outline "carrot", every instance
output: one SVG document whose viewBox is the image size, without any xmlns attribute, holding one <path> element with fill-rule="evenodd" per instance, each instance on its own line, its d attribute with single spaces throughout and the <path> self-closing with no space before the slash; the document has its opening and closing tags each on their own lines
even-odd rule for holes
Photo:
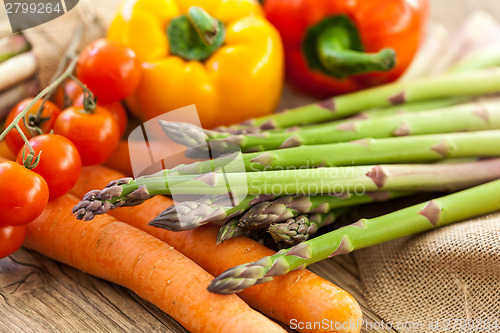
<svg viewBox="0 0 500 333">
<path fill-rule="evenodd" d="M 124 286 L 169 314 L 191 332 L 286 332 L 283 328 L 266 317 L 251 308 L 235 295 L 228 297 L 209 293 L 206 288 L 213 277 L 196 264 L 169 245 L 134 227 L 118 221 L 109 215 L 102 215 L 90 222 L 79 221 L 71 216 L 71 209 L 79 200 L 75 197 L 68 194 L 48 203 L 47 207 L 40 217 L 28 225 L 26 240 L 24 245 L 51 258 L 93 275 Z"/>
<path fill-rule="evenodd" d="M 273 281 L 246 289 L 239 294 L 249 305 L 278 320 L 287 324 L 328 321 L 344 323 L 347 329 L 319 330 L 323 332 L 358 332 L 361 327 L 356 323 L 363 317 L 359 306 L 355 299 L 345 291 L 326 280 L 307 270 L 303 270 L 290 273 L 284 276 L 276 277 Z M 136 207 L 126 207 L 110 210 L 110 214 L 170 244 L 212 274 L 218 275 L 229 268 L 243 263 L 255 261 L 265 256 L 272 255 L 273 251 L 260 244 L 246 237 L 240 237 L 229 240 L 217 246 L 215 241 L 218 227 L 209 225 L 192 231 L 182 232 L 173 232 L 149 226 L 147 223 L 172 204 L 171 200 L 162 196 L 157 196 Z M 100 166 L 83 168 L 81 177 L 72 191 L 75 195 L 81 197 L 90 190 L 102 188 L 110 181 L 124 176 L 114 171 Z M 312 332 L 318 330 L 298 329 L 302 332 Z"/>
</svg>

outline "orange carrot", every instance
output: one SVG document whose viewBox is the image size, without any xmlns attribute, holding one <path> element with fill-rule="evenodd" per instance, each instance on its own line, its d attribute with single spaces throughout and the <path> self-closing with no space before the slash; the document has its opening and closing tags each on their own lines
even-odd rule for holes
<svg viewBox="0 0 500 333">
<path fill-rule="evenodd" d="M 93 275 L 124 286 L 169 314 L 191 332 L 286 332 L 283 328 L 251 308 L 235 295 L 228 297 L 209 293 L 206 288 L 213 277 L 192 261 L 167 244 L 148 234 L 127 224 L 120 222 L 108 215 L 102 215 L 90 222 L 79 221 L 71 216 L 71 208 L 78 203 L 78 199 L 71 195 L 65 195 L 49 203 L 40 217 L 28 225 L 25 246 L 54 259 Z"/>
<path fill-rule="evenodd" d="M 361 327 L 356 323 L 363 317 L 359 306 L 355 299 L 345 291 L 326 280 L 307 270 L 303 270 L 290 273 L 284 276 L 276 277 L 273 281 L 246 289 L 239 294 L 249 305 L 274 318 L 289 325 L 299 322 L 319 322 L 323 320 L 344 323 L 345 329 L 335 329 L 335 325 L 325 325 L 329 328 L 319 332 L 358 332 Z M 240 264 L 255 261 L 265 256 L 272 255 L 273 251 L 260 244 L 246 237 L 240 237 L 229 240 L 220 245 L 216 245 L 217 226 L 208 225 L 192 231 L 182 232 L 173 232 L 149 226 L 148 222 L 173 203 L 171 200 L 162 196 L 157 196 L 136 207 L 125 207 L 112 210 L 108 213 L 170 244 L 212 274 L 218 275 L 227 269 Z M 71 192 L 80 198 L 90 190 L 103 188 L 109 181 L 124 177 L 120 173 L 100 166 L 83 168 L 81 178 Z M 312 332 L 317 330 L 297 329 L 302 332 Z"/>
</svg>

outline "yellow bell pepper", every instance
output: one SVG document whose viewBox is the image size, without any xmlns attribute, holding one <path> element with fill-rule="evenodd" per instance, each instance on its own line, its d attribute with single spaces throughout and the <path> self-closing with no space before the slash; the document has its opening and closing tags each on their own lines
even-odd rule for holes
<svg viewBox="0 0 500 333">
<path fill-rule="evenodd" d="M 172 110 L 192 104 L 196 105 L 203 127 L 208 128 L 240 122 L 248 118 L 265 115 L 273 111 L 279 101 L 283 84 L 283 46 L 278 32 L 265 18 L 258 1 L 250 0 L 126 0 L 109 28 L 108 38 L 124 44 L 135 51 L 144 69 L 142 81 L 137 91 L 126 100 L 133 113 L 144 121 Z M 197 43 L 191 44 L 197 38 Z"/>
</svg>

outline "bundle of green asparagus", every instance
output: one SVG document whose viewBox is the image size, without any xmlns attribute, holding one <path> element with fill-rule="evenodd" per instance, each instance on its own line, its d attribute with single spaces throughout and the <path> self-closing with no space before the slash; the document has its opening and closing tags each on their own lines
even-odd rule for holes
<svg viewBox="0 0 500 333">
<path fill-rule="evenodd" d="M 0 37 L 0 122 L 14 105 L 24 98 L 35 95 L 38 90 L 38 84 L 35 78 L 36 66 L 35 56 L 31 51 L 31 47 L 29 43 L 23 35 L 16 34 L 2 37 Z"/>
<path fill-rule="evenodd" d="M 458 71 L 428 78 L 389 84 L 246 122 L 230 127 L 207 130 L 188 124 L 160 121 L 161 128 L 173 141 L 187 146 L 186 155 L 192 157 L 219 156 L 215 158 L 180 165 L 151 175 L 113 181 L 105 189 L 90 191 L 72 211 L 78 219 L 88 220 L 117 207 L 137 205 L 156 195 L 172 195 L 176 203 L 151 221 L 151 225 L 173 231 L 193 230 L 207 223 L 219 223 L 218 242 L 264 230 L 277 242 L 295 246 L 268 258 L 230 270 L 216 279 L 209 288 L 213 292 L 232 293 L 325 258 L 399 237 L 420 232 L 500 209 L 500 100 L 494 94 L 500 92 L 500 68 L 483 68 L 471 65 L 471 71 Z M 349 220 L 349 212 L 366 204 L 411 196 L 418 192 L 431 192 L 434 200 L 371 220 L 361 220 L 341 229 L 335 222 L 340 215 Z M 327 233 L 315 238 L 311 237 L 322 228 Z M 241 168 L 227 167 L 236 161 Z M 463 191 L 440 197 L 454 191 Z"/>
</svg>

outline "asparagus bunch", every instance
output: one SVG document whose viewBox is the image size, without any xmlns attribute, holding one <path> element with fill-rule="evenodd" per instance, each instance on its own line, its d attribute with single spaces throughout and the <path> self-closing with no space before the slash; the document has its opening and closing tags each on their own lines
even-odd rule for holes
<svg viewBox="0 0 500 333">
<path fill-rule="evenodd" d="M 500 209 L 500 180 L 492 182 L 446 196 L 423 203 L 372 219 L 362 219 L 352 224 L 299 244 L 289 249 L 280 251 L 274 255 L 263 258 L 256 262 L 241 265 L 230 269 L 220 275 L 209 285 L 208 290 L 215 293 L 224 294 L 236 293 L 254 285 L 270 281 L 275 276 L 282 275 L 294 270 L 302 269 L 311 264 L 330 257 L 347 253 L 408 235 L 412 235 L 473 217 L 493 212 Z"/>
<path fill-rule="evenodd" d="M 371 138 L 399 137 L 403 136 L 446 133 L 477 130 L 500 129 L 500 100 L 487 101 L 463 104 L 440 109 L 419 112 L 415 112 L 363 119 L 356 119 L 333 122 L 307 127 L 292 128 L 288 131 L 282 131 L 276 132 L 270 131 L 254 134 L 229 135 L 201 130 L 193 125 L 176 123 L 177 128 L 175 132 L 170 129 L 171 123 L 162 122 L 162 127 L 173 140 L 190 148 L 188 152 L 190 157 L 198 157 L 207 156 L 208 147 L 221 151 L 239 146 L 243 152 L 256 152 L 310 145 L 319 145 Z M 182 135 L 175 133 L 180 131 L 183 130 L 198 131 L 198 140 L 202 140 L 203 134 L 210 144 L 203 142 L 194 143 L 183 140 Z"/>
<path fill-rule="evenodd" d="M 377 165 L 377 163 L 420 163 L 460 157 L 498 157 L 500 150 L 496 145 L 500 136 L 500 110 L 500 101 L 494 100 L 457 105 L 475 96 L 497 92 L 500 81 L 500 70 L 494 69 L 442 75 L 437 77 L 387 85 L 339 97 L 279 114 L 257 119 L 242 126 L 235 126 L 215 131 L 203 130 L 189 124 L 161 122 L 162 129 L 175 141 L 188 146 L 191 156 L 207 156 L 208 149 L 219 152 L 234 151 L 235 147 L 246 152 L 242 156 L 245 169 L 251 173 L 231 173 L 231 183 L 224 168 L 233 158 L 228 156 L 181 166 L 148 177 L 120 180 L 109 185 L 105 190 L 89 193 L 73 211 L 77 218 L 90 219 L 115 207 L 138 204 L 157 194 L 194 195 L 206 195 L 201 200 L 182 202 L 166 210 L 150 223 L 155 226 L 176 231 L 193 229 L 209 222 L 224 222 L 217 239 L 222 241 L 254 229 L 267 228 L 275 239 L 291 243 L 305 240 L 321 226 L 327 224 L 346 207 L 373 201 L 372 195 L 356 194 L 341 200 L 328 194 L 341 192 L 346 193 L 391 191 L 389 197 L 409 194 L 402 191 L 446 191 L 460 189 L 500 178 L 500 160 L 437 165 Z M 236 193 L 249 193 L 237 206 L 228 201 Z M 489 58 L 481 63 L 488 64 L 494 61 Z M 347 116 L 356 116 L 348 119 L 333 121 Z M 483 132 L 454 133 L 475 130 Z M 296 127 L 305 124 L 310 126 Z"/>
<path fill-rule="evenodd" d="M 500 178 L 500 158 L 481 161 L 451 164 L 391 165 L 373 165 L 291 170 L 263 171 L 248 173 L 237 173 L 231 174 L 230 190 L 235 193 L 246 193 L 252 195 L 266 195 L 283 196 L 292 194 L 301 195 L 312 195 L 342 193 L 361 193 L 383 191 L 445 191 L 464 188 Z M 128 178 L 113 182 L 104 190 L 90 192 L 72 211 L 78 219 L 92 219 L 95 214 L 102 214 L 115 207 L 138 204 L 154 195 L 163 194 L 169 195 L 173 192 L 177 195 L 187 194 L 227 195 L 228 187 L 225 174 L 213 173 L 191 176 L 169 176 L 167 172 L 155 176 L 143 177 L 134 180 Z"/>
</svg>

